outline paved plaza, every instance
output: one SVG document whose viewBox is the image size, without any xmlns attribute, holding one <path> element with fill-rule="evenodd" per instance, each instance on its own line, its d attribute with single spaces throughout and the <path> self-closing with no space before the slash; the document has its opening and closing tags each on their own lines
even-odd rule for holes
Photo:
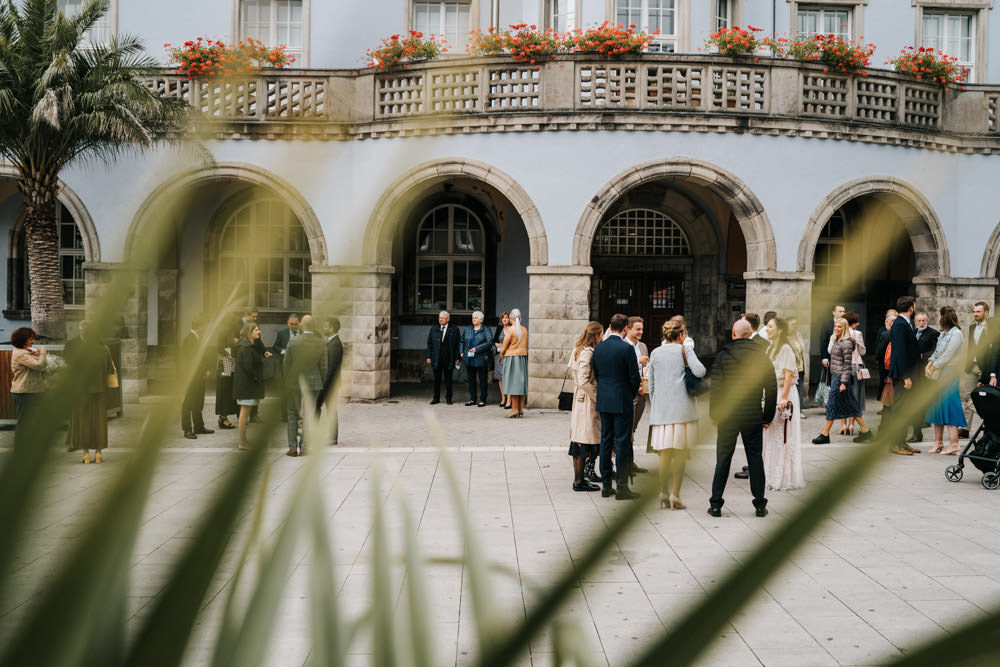
<svg viewBox="0 0 1000 667">
<path fill-rule="evenodd" d="M 397 526 L 402 498 L 416 518 L 427 556 L 447 560 L 461 555 L 461 540 L 441 463 L 424 421 L 432 412 L 448 436 L 448 454 L 457 466 L 482 545 L 494 566 L 495 607 L 508 619 L 522 613 L 553 575 L 570 565 L 588 543 L 623 512 L 627 503 L 571 491 L 567 412 L 528 409 L 525 419 L 506 420 L 498 407 L 430 405 L 417 387 L 403 387 L 394 401 L 344 406 L 339 446 L 327 448 L 309 460 L 284 456 L 283 429 L 276 433 L 268 464 L 266 534 L 273 534 L 307 462 L 318 458 L 326 488 L 337 580 L 348 615 L 359 615 L 372 598 L 372 475 L 375 465 L 384 469 L 381 498 L 393 526 Z M 925 454 L 887 459 L 849 501 L 816 530 L 809 542 L 718 636 L 700 665 L 876 665 L 997 606 L 1000 592 L 1000 493 L 983 489 L 973 468 L 960 484 L 946 482 L 943 469 L 956 458 Z M 706 444 L 693 452 L 683 490 L 688 511 L 650 509 L 629 536 L 610 550 L 600 568 L 584 579 L 563 613 L 581 624 L 599 663 L 627 665 L 651 636 L 669 627 L 809 495 L 812 487 L 792 492 L 768 492 L 770 516 L 755 518 L 746 481 L 731 480 L 721 519 L 706 515 L 715 447 Z M 134 554 L 130 604 L 131 626 L 150 610 L 167 568 L 186 546 L 215 484 L 239 456 L 235 431 L 217 431 L 193 441 L 183 439 L 179 427 L 169 440 Z M 82 466 L 76 455 L 63 452 L 25 543 L 14 585 L 0 602 L 0 643 L 8 638 L 80 529 L 80 520 L 138 445 L 133 440 L 146 413 L 166 401 L 153 398 L 126 407 L 125 417 L 112 422 L 105 464 Z M 459 564 L 444 562 L 429 566 L 427 606 L 440 665 L 472 663 L 476 645 L 466 578 Z M 309 653 L 307 606 L 309 551 L 302 545 L 286 587 L 268 665 L 303 665 Z M 185 664 L 206 664 L 236 557 L 227 558 L 207 601 Z M 826 477 L 857 446 L 836 435 L 831 445 L 803 447 L 806 479 L 812 484 Z M 516 665 L 549 665 L 552 650 L 546 633 Z M 372 647 L 363 634 L 351 647 L 351 664 L 372 664 Z M 809 409 L 802 436 L 807 443 L 822 428 L 822 412 Z M 12 431 L 0 432 L 0 461 L 11 454 Z M 656 457 L 638 452 L 637 461 L 655 471 Z M 244 546 L 242 530 L 230 546 L 234 553 Z M 734 471 L 746 461 L 737 449 Z"/>
</svg>

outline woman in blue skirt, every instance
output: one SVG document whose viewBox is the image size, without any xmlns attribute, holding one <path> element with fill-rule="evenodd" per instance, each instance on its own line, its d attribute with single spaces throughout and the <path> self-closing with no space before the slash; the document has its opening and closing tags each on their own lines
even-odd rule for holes
<svg viewBox="0 0 1000 667">
<path fill-rule="evenodd" d="M 967 427 L 961 404 L 959 386 L 964 338 L 959 325 L 956 311 L 950 306 L 941 307 L 939 320 L 941 331 L 935 349 L 925 369 L 925 374 L 939 384 L 934 390 L 940 397 L 927 413 L 926 420 L 934 426 L 935 446 L 928 453 L 940 453 L 946 455 L 958 454 L 961 450 L 958 444 L 958 429 Z M 946 450 L 943 446 L 943 433 L 946 425 L 948 429 L 950 445 Z"/>
</svg>

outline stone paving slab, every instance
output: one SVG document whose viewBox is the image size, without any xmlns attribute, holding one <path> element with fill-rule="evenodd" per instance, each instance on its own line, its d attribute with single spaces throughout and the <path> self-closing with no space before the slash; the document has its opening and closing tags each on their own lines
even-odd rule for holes
<svg viewBox="0 0 1000 667">
<path fill-rule="evenodd" d="M 621 514 L 625 504 L 571 491 L 572 470 L 567 455 L 569 416 L 556 411 L 528 409 L 525 419 L 505 419 L 497 407 L 429 406 L 420 392 L 404 391 L 396 401 L 343 406 L 340 443 L 307 460 L 284 457 L 283 428 L 273 437 L 263 524 L 265 540 L 273 538 L 308 460 L 321 466 L 333 543 L 334 577 L 347 617 L 360 615 L 372 599 L 372 507 L 380 501 L 394 531 L 401 527 L 403 507 L 414 515 L 426 554 L 439 560 L 427 570 L 425 602 L 439 664 L 470 664 L 477 649 L 467 571 L 453 561 L 462 554 L 462 541 L 440 455 L 427 432 L 425 414 L 434 414 L 447 436 L 447 449 L 482 546 L 491 564 L 492 608 L 503 618 L 520 617 L 545 585 Z M 724 629 L 700 665 L 867 665 L 882 662 L 995 607 L 1000 596 L 1000 493 L 983 489 L 973 468 L 958 485 L 945 481 L 943 470 L 955 457 L 924 455 L 887 459 L 840 510 L 819 527 L 808 542 Z M 627 664 L 647 640 L 675 622 L 809 495 L 812 489 L 769 493 L 771 516 L 755 518 L 746 481 L 730 480 L 723 518 L 706 515 L 715 448 L 708 444 L 694 449 L 683 489 L 688 511 L 651 510 L 587 577 L 560 616 L 578 623 L 593 655 L 609 665 Z M 58 452 L 53 474 L 15 565 L 14 585 L 0 601 L 0 643 L 12 636 L 38 591 L 84 529 L 86 514 L 140 444 L 134 440 L 145 415 L 166 401 L 147 399 L 110 424 L 110 446 L 101 465 L 81 466 L 74 454 Z M 185 441 L 178 430 L 168 440 L 134 551 L 129 612 L 131 630 L 149 613 L 169 567 L 187 545 L 216 483 L 237 460 L 235 431 L 225 431 Z M 185 664 L 206 665 L 237 557 L 248 533 L 249 513 L 212 587 Z M 310 589 L 308 545 L 298 546 L 278 618 L 305 618 Z M 266 664 L 302 665 L 309 655 L 308 624 L 280 622 Z M 803 447 L 807 482 L 822 480 L 857 446 L 838 436 L 831 445 Z M 547 631 L 513 664 L 548 665 L 554 659 Z M 372 664 L 372 646 L 363 633 L 351 648 L 348 664 Z M 822 412 L 811 409 L 803 423 L 803 438 L 811 438 L 822 426 Z M 0 432 L 0 462 L 10 455 L 11 431 Z M 394 565 L 393 587 L 405 592 L 405 572 Z M 637 461 L 654 471 L 657 458 L 637 450 Z M 381 495 L 373 498 L 374 477 L 381 477 Z M 737 449 L 733 471 L 745 462 Z"/>
</svg>

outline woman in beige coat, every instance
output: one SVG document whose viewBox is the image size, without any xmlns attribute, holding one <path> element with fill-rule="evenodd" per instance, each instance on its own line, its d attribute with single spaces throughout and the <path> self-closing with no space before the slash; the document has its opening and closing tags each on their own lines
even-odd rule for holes
<svg viewBox="0 0 1000 667">
<path fill-rule="evenodd" d="M 574 474 L 573 490 L 584 492 L 600 490 L 600 487 L 592 482 L 602 480 L 593 472 L 601 437 L 601 427 L 600 416 L 596 409 L 597 380 L 592 373 L 591 364 L 594 348 L 601 339 L 603 328 L 599 322 L 589 322 L 577 341 L 569 365 L 575 387 L 571 418 L 571 428 L 569 454 L 573 458 Z"/>
</svg>

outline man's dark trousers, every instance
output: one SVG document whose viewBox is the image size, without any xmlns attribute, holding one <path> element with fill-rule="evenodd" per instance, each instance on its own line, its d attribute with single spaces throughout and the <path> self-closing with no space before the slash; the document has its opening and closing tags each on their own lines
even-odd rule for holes
<svg viewBox="0 0 1000 667">
<path fill-rule="evenodd" d="M 723 495 L 729 476 L 731 463 L 735 450 L 738 435 L 742 435 L 745 452 L 747 457 L 750 486 L 754 506 L 758 508 L 766 506 L 767 501 L 764 495 L 765 489 L 765 475 L 762 456 L 762 425 L 758 423 L 749 425 L 723 423 L 718 425 L 717 444 L 717 462 L 713 480 L 710 507 L 722 508 L 724 501 Z"/>
<path fill-rule="evenodd" d="M 611 454 L 614 449 L 616 461 L 615 467 L 617 472 L 616 479 L 619 488 L 627 488 L 629 470 L 630 472 L 633 457 L 632 442 L 632 413 L 608 413 L 600 412 L 601 424 L 600 463 L 601 476 L 605 481 L 605 486 L 610 486 L 612 467 Z"/>
<path fill-rule="evenodd" d="M 433 400 L 438 401 L 440 400 L 442 378 L 444 379 L 446 400 L 450 402 L 453 397 L 453 387 L 452 370 L 455 362 L 451 361 L 443 366 L 433 366 L 433 373 L 434 382 L 433 395 Z"/>
<path fill-rule="evenodd" d="M 185 393 L 182 405 L 182 430 L 185 432 L 196 432 L 204 429 L 203 412 L 205 400 L 205 381 L 203 377 L 199 376 L 194 379 Z"/>
</svg>

